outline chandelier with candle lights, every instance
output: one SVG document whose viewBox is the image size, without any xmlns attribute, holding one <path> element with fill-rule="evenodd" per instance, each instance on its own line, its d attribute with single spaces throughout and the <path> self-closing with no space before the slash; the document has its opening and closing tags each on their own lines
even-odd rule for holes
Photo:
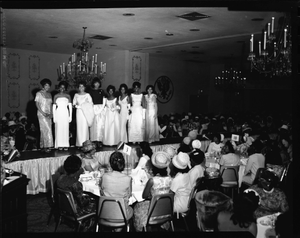
<svg viewBox="0 0 300 238">
<path fill-rule="evenodd" d="M 106 73 L 106 63 L 101 62 L 98 66 L 98 59 L 96 54 L 90 58 L 88 53 L 89 49 L 93 46 L 93 42 L 85 38 L 85 31 L 88 27 L 83 27 L 84 32 L 83 33 L 83 38 L 78 40 L 73 43 L 73 47 L 81 51 L 75 55 L 75 53 L 70 56 L 68 63 L 60 65 L 58 71 L 57 69 L 58 75 L 58 81 L 67 81 L 71 88 L 76 86 L 80 81 L 85 81 L 88 86 L 95 77 L 97 77 L 102 81 Z"/>
<path fill-rule="evenodd" d="M 287 15 L 279 19 L 276 31 L 275 28 L 275 19 L 276 18 L 272 17 L 271 22 L 267 26 L 267 30 L 264 29 L 263 34 L 263 39 L 258 42 L 258 46 L 256 49 L 254 46 L 254 36 L 252 33 L 250 40 L 250 50 L 249 54 L 248 59 L 251 63 L 251 73 L 254 69 L 260 73 L 270 77 L 275 76 L 287 76 L 291 75 L 292 71 L 292 66 L 291 55 L 292 47 L 291 30 L 290 17 L 291 16 Z"/>
<path fill-rule="evenodd" d="M 233 69 L 235 68 L 230 67 L 229 69 L 222 70 L 221 75 L 222 76 L 219 76 L 215 77 L 215 87 L 219 89 L 232 90 L 234 91 L 244 89 L 246 86 L 246 77 L 243 77 L 242 75 L 242 71 L 238 70 Z"/>
</svg>

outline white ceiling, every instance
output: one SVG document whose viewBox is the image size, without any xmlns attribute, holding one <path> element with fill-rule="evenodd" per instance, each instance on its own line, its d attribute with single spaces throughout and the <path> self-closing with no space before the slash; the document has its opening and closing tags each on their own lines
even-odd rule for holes
<svg viewBox="0 0 300 238">
<path fill-rule="evenodd" d="M 106 40 L 100 40 L 94 39 L 93 51 L 101 54 L 101 51 L 112 50 L 125 50 L 142 52 L 185 60 L 204 62 L 210 61 L 219 62 L 229 61 L 227 59 L 245 60 L 249 51 L 250 34 L 255 34 L 255 40 L 260 40 L 260 34 L 272 17 L 275 16 L 275 28 L 278 23 L 279 18 L 285 14 L 281 12 L 259 11 L 230 11 L 225 7 L 187 7 L 135 8 L 109 8 L 75 9 L 2 9 L 4 18 L 6 39 L 5 46 L 11 48 L 57 53 L 71 54 L 77 51 L 72 46 L 74 41 L 83 37 L 83 27 L 87 27 L 86 36 L 91 37 L 101 35 L 112 37 Z M 180 18 L 178 16 L 194 12 L 204 14 L 210 17 L 193 21 Z M 125 13 L 133 13 L 135 16 L 124 16 Z M 170 33 L 174 35 L 169 37 L 165 34 Z M 261 19 L 261 21 L 253 21 L 253 19 Z M 199 29 L 199 31 L 191 31 L 191 29 Z M 152 40 L 144 39 L 151 36 Z"/>
</svg>

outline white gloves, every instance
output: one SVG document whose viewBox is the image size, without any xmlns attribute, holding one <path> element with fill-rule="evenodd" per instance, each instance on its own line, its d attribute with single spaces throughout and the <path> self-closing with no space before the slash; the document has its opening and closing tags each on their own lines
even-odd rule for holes
<svg viewBox="0 0 300 238">
<path fill-rule="evenodd" d="M 68 103 L 69 113 L 69 124 L 72 120 L 72 104 L 70 103 Z"/>
<path fill-rule="evenodd" d="M 53 118 L 53 122 L 56 123 L 56 106 L 57 108 L 56 104 L 53 104 L 52 106 Z"/>
</svg>

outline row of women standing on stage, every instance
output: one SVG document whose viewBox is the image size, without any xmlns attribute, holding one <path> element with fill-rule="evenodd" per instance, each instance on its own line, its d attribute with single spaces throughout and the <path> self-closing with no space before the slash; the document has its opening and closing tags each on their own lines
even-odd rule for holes
<svg viewBox="0 0 300 238">
<path fill-rule="evenodd" d="M 79 82 L 78 87 L 78 92 L 74 95 L 73 102 L 67 91 L 68 84 L 62 80 L 59 84 L 59 93 L 54 96 L 53 101 L 50 92 L 51 82 L 48 78 L 41 81 L 42 89 L 36 95 L 35 101 L 38 111 L 37 113 L 41 132 L 40 147 L 48 153 L 53 146 L 59 149 L 67 149 L 69 146 L 69 124 L 72 119 L 72 111 L 74 106 L 76 109 L 76 146 L 81 147 L 83 142 L 89 139 L 98 143 L 111 146 L 117 144 L 121 141 L 135 143 L 145 141 L 151 143 L 159 140 L 159 129 L 157 117 L 157 108 L 156 97 L 152 84 L 146 87 L 147 94 L 140 93 L 141 85 L 139 82 L 134 82 L 132 86 L 133 91 L 129 96 L 127 84 L 121 84 L 119 88 L 120 96 L 115 98 L 116 88 L 109 84 L 106 94 L 101 88 L 101 82 L 99 78 L 93 78 L 90 92 L 86 92 L 86 86 L 85 82 Z M 55 141 L 53 144 L 52 129 L 52 117 L 55 124 Z"/>
</svg>

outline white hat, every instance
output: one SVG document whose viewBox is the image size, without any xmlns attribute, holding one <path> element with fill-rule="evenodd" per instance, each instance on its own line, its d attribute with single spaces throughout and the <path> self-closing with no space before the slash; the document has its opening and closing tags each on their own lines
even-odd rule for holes
<svg viewBox="0 0 300 238">
<path fill-rule="evenodd" d="M 187 145 L 189 145 L 191 141 L 191 138 L 190 137 L 186 137 L 183 139 L 183 143 Z"/>
<path fill-rule="evenodd" d="M 192 130 L 188 133 L 188 137 L 189 137 L 193 140 L 195 140 L 196 139 L 198 134 L 196 130 Z"/>
<path fill-rule="evenodd" d="M 27 116 L 23 115 L 19 118 L 19 122 L 20 121 L 24 118 L 25 119 L 27 119 Z"/>
<path fill-rule="evenodd" d="M 151 158 L 151 161 L 153 165 L 154 166 L 158 168 L 164 168 L 168 167 L 169 164 L 171 160 L 169 156 L 166 152 L 162 151 L 156 151 L 158 152 L 154 152 Z"/>
<path fill-rule="evenodd" d="M 168 154 L 170 158 L 173 158 L 176 154 L 176 149 L 172 146 L 167 146 L 162 150 Z"/>
<path fill-rule="evenodd" d="M 177 168 L 180 169 L 184 169 L 188 166 L 190 168 L 191 168 L 190 159 L 188 154 L 183 152 L 179 152 L 179 154 L 174 156 L 172 160 L 173 165 Z"/>
<path fill-rule="evenodd" d="M 8 124 L 9 127 L 12 126 L 16 125 L 15 121 L 9 121 Z"/>
<path fill-rule="evenodd" d="M 201 144 L 200 140 L 194 140 L 192 143 L 192 147 L 195 149 L 201 149 Z"/>
<path fill-rule="evenodd" d="M 283 129 L 288 130 L 288 126 L 286 125 L 282 125 L 280 129 Z"/>
</svg>

